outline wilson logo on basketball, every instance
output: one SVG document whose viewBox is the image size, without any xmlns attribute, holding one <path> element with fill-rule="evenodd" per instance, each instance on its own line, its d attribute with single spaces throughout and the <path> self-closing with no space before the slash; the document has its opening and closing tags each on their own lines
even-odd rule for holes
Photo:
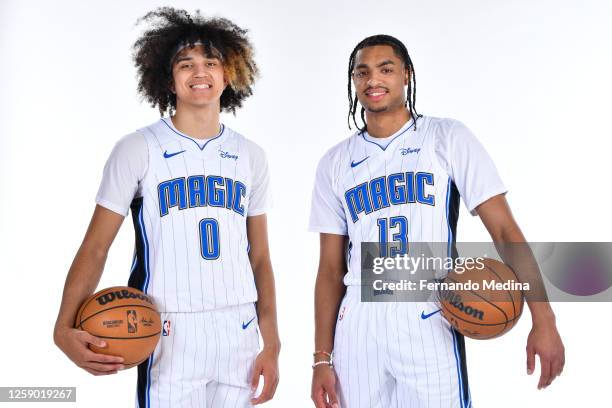
<svg viewBox="0 0 612 408">
<path fill-rule="evenodd" d="M 149 297 L 136 293 L 130 291 L 123 289 L 125 290 L 120 290 L 103 294 L 103 295 L 96 298 L 96 300 L 100 305 L 104 305 L 108 303 L 112 302 L 118 299 L 139 299 L 147 302 L 152 305 L 154 304 Z"/>
<path fill-rule="evenodd" d="M 440 291 L 440 295 L 442 299 L 448 301 L 450 305 L 459 311 L 467 315 L 478 319 L 482 321 L 484 318 L 484 311 L 463 304 L 461 296 L 456 293 L 452 291 Z"/>
</svg>

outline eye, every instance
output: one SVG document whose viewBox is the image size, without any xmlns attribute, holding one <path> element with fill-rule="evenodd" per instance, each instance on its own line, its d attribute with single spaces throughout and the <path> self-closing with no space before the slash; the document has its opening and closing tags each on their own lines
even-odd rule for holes
<svg viewBox="0 0 612 408">
<path fill-rule="evenodd" d="M 383 67 L 382 72 L 386 74 L 394 72 L 393 71 L 393 70 L 389 68 L 384 68 Z"/>
<path fill-rule="evenodd" d="M 182 64 L 178 67 L 181 69 L 188 69 L 192 67 L 192 64 Z"/>
<path fill-rule="evenodd" d="M 354 76 L 357 78 L 362 78 L 368 74 L 364 71 L 358 71 L 354 73 Z"/>
<path fill-rule="evenodd" d="M 208 62 L 207 65 L 209 67 L 213 67 L 217 66 L 217 63 L 215 62 Z"/>
</svg>

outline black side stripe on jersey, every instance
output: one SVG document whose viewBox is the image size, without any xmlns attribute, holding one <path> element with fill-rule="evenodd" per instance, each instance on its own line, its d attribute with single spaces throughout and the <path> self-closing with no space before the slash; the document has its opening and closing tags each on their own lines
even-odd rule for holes
<svg viewBox="0 0 612 408">
<path fill-rule="evenodd" d="M 139 408 L 149 408 L 150 406 L 149 396 L 150 382 L 150 370 L 154 355 L 153 354 L 146 360 L 137 366 L 137 400 Z"/>
<path fill-rule="evenodd" d="M 134 264 L 128 282 L 129 287 L 135 288 L 147 293 L 149 277 L 148 258 L 148 245 L 146 232 L 144 227 L 144 223 L 142 215 L 143 207 L 143 198 L 141 197 L 133 199 L 130 207 L 135 231 L 135 266 Z"/>
<path fill-rule="evenodd" d="M 446 211 L 448 227 L 448 255 L 454 259 L 458 257 L 458 252 L 456 247 L 457 225 L 459 216 L 460 196 L 458 189 L 453 180 L 449 177 L 447 189 Z M 471 407 L 471 399 L 469 387 L 466 358 L 465 341 L 464 336 L 455 330 L 451 328 L 456 359 L 460 392 L 461 408 L 467 408 Z"/>
<path fill-rule="evenodd" d="M 451 328 L 453 336 L 453 340 L 458 367 L 457 368 L 459 373 L 461 408 L 471 408 L 471 395 L 470 395 L 466 360 L 465 341 L 464 336 L 453 328 Z"/>
<path fill-rule="evenodd" d="M 135 231 L 135 263 L 132 267 L 132 271 L 128 281 L 128 286 L 138 289 L 146 293 L 148 288 L 149 273 L 148 262 L 148 242 L 142 214 L 143 208 L 143 197 L 133 199 L 130 207 Z M 150 367 L 153 359 L 153 354 L 148 359 L 138 365 L 137 372 L 137 400 L 139 408 L 149 408 Z"/>
<path fill-rule="evenodd" d="M 455 258 L 458 256 L 458 252 L 456 248 L 457 225 L 459 216 L 460 196 L 458 189 L 455 183 L 449 177 L 447 191 L 447 200 L 446 205 L 448 228 L 448 242 L 449 248 L 448 253 L 450 257 Z"/>
</svg>

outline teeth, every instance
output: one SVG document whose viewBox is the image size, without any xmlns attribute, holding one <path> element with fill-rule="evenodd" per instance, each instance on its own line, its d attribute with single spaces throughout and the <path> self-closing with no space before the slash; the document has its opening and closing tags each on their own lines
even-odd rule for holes
<svg viewBox="0 0 612 408">
<path fill-rule="evenodd" d="M 199 84 L 195 85 L 190 86 L 195 89 L 209 89 L 210 87 L 210 85 L 206 84 Z"/>
<path fill-rule="evenodd" d="M 378 93 L 371 93 L 368 95 L 373 96 L 379 96 L 384 94 L 384 92 L 380 92 Z"/>
</svg>

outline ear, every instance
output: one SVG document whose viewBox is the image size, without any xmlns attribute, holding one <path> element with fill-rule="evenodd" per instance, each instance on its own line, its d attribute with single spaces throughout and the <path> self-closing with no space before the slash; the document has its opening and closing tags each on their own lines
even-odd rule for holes
<svg viewBox="0 0 612 408">
<path fill-rule="evenodd" d="M 406 86 L 409 84 L 410 80 L 410 70 L 409 68 L 405 68 L 404 83 L 405 87 Z"/>
<path fill-rule="evenodd" d="M 169 86 L 170 91 L 174 94 L 176 94 L 176 90 L 175 87 L 174 82 L 175 81 L 171 80 Z"/>
</svg>

